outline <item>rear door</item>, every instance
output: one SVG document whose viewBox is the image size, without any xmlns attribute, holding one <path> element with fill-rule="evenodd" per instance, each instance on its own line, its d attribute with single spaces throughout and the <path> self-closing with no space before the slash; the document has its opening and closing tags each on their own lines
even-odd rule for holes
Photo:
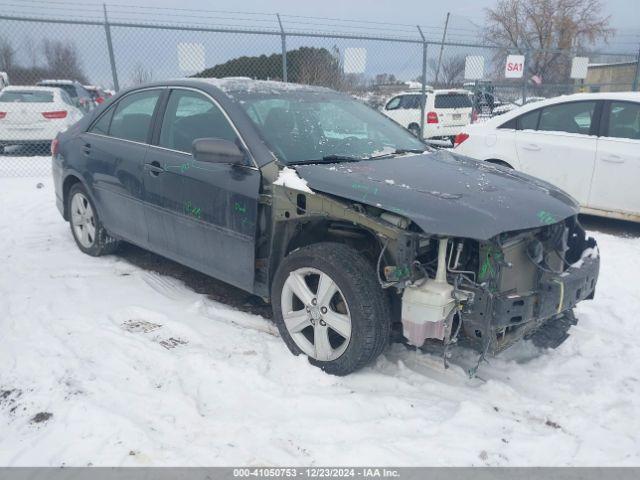
<svg viewBox="0 0 640 480">
<path fill-rule="evenodd" d="M 610 211 L 616 211 L 640 215 L 640 189 L 637 184 L 640 177 L 640 103 L 623 101 L 611 101 L 606 103 L 603 112 L 602 135 L 597 142 L 597 150 L 595 170 L 588 207 Z"/>
<path fill-rule="evenodd" d="M 598 115 L 597 101 L 580 101 L 552 105 L 523 114 L 518 120 L 518 130 L 516 134 L 516 146 L 519 163 L 522 171 L 547 181 L 569 193 L 583 206 L 588 202 L 592 176 L 594 171 L 597 139 Z"/>
<path fill-rule="evenodd" d="M 248 150 L 225 112 L 213 98 L 198 90 L 183 88 L 176 88 L 171 91 L 154 141 L 146 160 L 144 180 L 147 217 L 151 247 L 162 254 L 210 275 L 249 291 L 253 290 L 255 266 L 255 238 L 261 173 L 254 165 Z M 198 162 L 191 154 L 192 141 L 198 138 L 220 138 L 234 142 L 246 152 L 246 166 Z"/>
<path fill-rule="evenodd" d="M 148 242 L 147 228 L 143 202 L 143 167 L 151 136 L 154 115 L 163 89 L 136 90 L 122 98 L 102 115 L 97 120 L 82 137 L 81 149 L 87 163 L 86 171 L 92 172 L 94 190 L 101 216 L 109 231 L 115 234 L 145 247 Z"/>
<path fill-rule="evenodd" d="M 435 93 L 434 108 L 438 116 L 438 123 L 446 127 L 455 126 L 463 126 L 467 125 L 471 122 L 472 110 L 472 102 L 469 95 L 463 92 L 449 92 L 445 93 Z"/>
</svg>

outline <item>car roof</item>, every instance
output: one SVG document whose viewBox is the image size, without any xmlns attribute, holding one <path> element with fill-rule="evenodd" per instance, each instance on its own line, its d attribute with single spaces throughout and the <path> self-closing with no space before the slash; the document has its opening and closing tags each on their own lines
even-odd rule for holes
<svg viewBox="0 0 640 480">
<path fill-rule="evenodd" d="M 211 85 L 228 94 L 235 92 L 276 93 L 279 92 L 293 91 L 302 92 L 335 92 L 335 91 L 325 87 L 267 80 L 256 80 L 246 77 L 226 77 L 224 78 L 214 78 L 180 79 L 180 82 L 190 83 L 203 85 Z M 164 82 L 170 84 L 171 82 Z"/>
<path fill-rule="evenodd" d="M 25 86 L 11 85 L 6 87 L 1 91 L 40 91 L 56 93 L 56 92 L 60 92 L 60 89 L 56 87 L 36 86 Z"/>
<path fill-rule="evenodd" d="M 527 112 L 535 110 L 545 106 L 577 101 L 602 100 L 624 100 L 640 102 L 640 92 L 599 92 L 595 93 L 580 93 L 556 96 L 551 98 L 529 103 L 515 108 L 505 113 L 490 119 L 481 125 L 487 127 L 494 127 L 506 122 Z M 535 97 L 526 97 L 530 99 Z"/>
<path fill-rule="evenodd" d="M 434 90 L 435 95 L 440 94 L 454 93 L 457 94 L 468 94 L 472 93 L 468 90 L 464 89 L 457 89 L 454 88 L 450 89 L 438 89 Z"/>
</svg>

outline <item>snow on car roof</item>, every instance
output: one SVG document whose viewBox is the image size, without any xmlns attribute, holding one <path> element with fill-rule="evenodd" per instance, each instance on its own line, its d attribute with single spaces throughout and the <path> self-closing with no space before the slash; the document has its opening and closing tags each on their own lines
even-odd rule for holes
<svg viewBox="0 0 640 480">
<path fill-rule="evenodd" d="M 251 93 L 276 94 L 285 91 L 299 91 L 319 92 L 323 91 L 330 92 L 334 91 L 325 87 L 292 83 L 286 83 L 278 81 L 264 80 L 256 80 L 246 77 L 227 77 L 223 78 L 196 78 L 192 80 L 205 82 L 218 88 L 227 93 L 242 91 Z"/>
<path fill-rule="evenodd" d="M 55 83 L 63 85 L 72 85 L 76 83 L 76 82 L 71 80 L 65 79 L 44 79 L 38 82 L 39 84 L 44 83 Z"/>
<path fill-rule="evenodd" d="M 4 88 L 2 91 L 39 91 L 54 92 L 58 92 L 61 90 L 57 87 L 37 86 L 26 86 L 12 85 Z"/>
<path fill-rule="evenodd" d="M 545 106 L 574 101 L 603 100 L 626 100 L 640 102 L 640 92 L 632 92 L 608 92 L 586 93 L 581 93 L 562 95 L 539 101 L 532 102 L 515 108 L 507 112 L 492 118 L 482 123 L 482 127 L 486 127 L 491 128 L 502 124 L 509 120 L 529 111 L 535 110 Z"/>
</svg>

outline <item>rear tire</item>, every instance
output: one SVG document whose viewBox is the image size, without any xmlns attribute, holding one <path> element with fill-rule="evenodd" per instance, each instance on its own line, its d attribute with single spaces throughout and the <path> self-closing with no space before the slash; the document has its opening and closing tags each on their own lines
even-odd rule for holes
<svg viewBox="0 0 640 480">
<path fill-rule="evenodd" d="M 82 252 L 92 256 L 99 256 L 113 253 L 119 247 L 119 242 L 110 236 L 105 229 L 98 216 L 96 208 L 86 190 L 84 186 L 80 183 L 75 183 L 70 189 L 67 199 L 67 210 L 69 218 L 69 222 L 73 237 L 78 247 Z"/>
<path fill-rule="evenodd" d="M 287 256 L 282 262 L 276 273 L 272 286 L 272 303 L 274 318 L 284 342 L 294 355 L 306 354 L 312 364 L 333 375 L 347 375 L 365 366 L 379 356 L 389 342 L 391 325 L 388 299 L 378 282 L 375 270 L 369 261 L 357 251 L 343 244 L 335 243 L 320 243 L 298 249 Z M 322 294 L 326 289 L 319 287 L 334 282 L 335 291 L 330 298 Z M 336 318 L 341 318 L 343 323 L 336 323 Z M 326 329 L 326 336 L 320 336 Z M 307 296 L 308 302 L 301 300 Z"/>
<path fill-rule="evenodd" d="M 415 136 L 419 138 L 420 138 L 421 134 L 420 130 L 420 126 L 414 123 L 415 124 L 411 124 L 408 126 L 408 130 Z"/>
</svg>

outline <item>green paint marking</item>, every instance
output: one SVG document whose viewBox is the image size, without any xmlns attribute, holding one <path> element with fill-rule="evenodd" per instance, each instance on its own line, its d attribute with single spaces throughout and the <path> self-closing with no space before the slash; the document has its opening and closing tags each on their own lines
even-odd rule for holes
<svg viewBox="0 0 640 480">
<path fill-rule="evenodd" d="M 544 224 L 549 225 L 557 222 L 557 218 L 552 214 L 543 210 L 542 210 L 538 212 L 537 216 L 540 221 Z"/>
<path fill-rule="evenodd" d="M 197 207 L 194 207 L 191 202 L 192 201 L 186 201 L 184 205 L 184 211 L 185 215 L 189 215 L 199 219 L 201 218 L 201 208 Z"/>
</svg>

